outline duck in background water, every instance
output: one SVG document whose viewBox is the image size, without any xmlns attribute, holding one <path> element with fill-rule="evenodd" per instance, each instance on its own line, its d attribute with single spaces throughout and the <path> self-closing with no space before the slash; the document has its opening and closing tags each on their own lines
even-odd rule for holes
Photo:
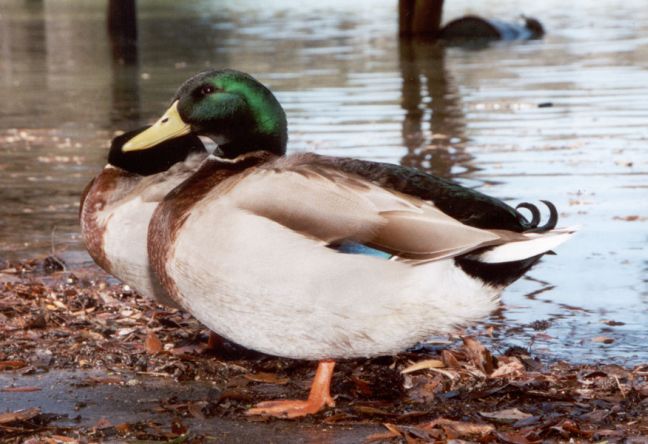
<svg viewBox="0 0 648 444">
<path fill-rule="evenodd" d="M 476 15 L 468 15 L 453 20 L 441 27 L 443 12 L 444 0 L 428 0 L 424 1 L 410 0 L 398 0 L 399 22 L 399 35 L 404 38 L 418 37 L 432 39 L 441 39 L 448 42 L 461 44 L 473 41 L 480 42 L 492 40 L 524 40 L 539 39 L 543 37 L 545 33 L 544 27 L 538 19 L 521 15 L 517 21 L 509 21 L 493 18 L 486 18 Z"/>
<path fill-rule="evenodd" d="M 502 40 L 507 41 L 541 39 L 545 33 L 544 28 L 539 20 L 521 15 L 520 20 L 512 22 L 491 18 L 489 19 L 474 15 L 468 15 L 463 17 L 453 20 L 444 25 L 439 32 L 438 38 L 448 41 L 457 42 L 475 40 Z"/>
<path fill-rule="evenodd" d="M 152 149 L 164 141 L 192 134 L 208 136 L 218 143 L 222 157 L 210 156 L 191 177 L 166 195 L 154 211 L 148 230 L 148 251 L 152 269 L 171 298 L 218 334 L 250 349 L 282 357 L 320 361 L 307 400 L 283 400 L 264 402 L 249 410 L 248 414 L 299 418 L 335 404 L 329 390 L 335 360 L 395 354 L 435 334 L 444 334 L 488 316 L 498 305 L 503 288 L 523 275 L 538 259 L 572 236 L 574 229 L 556 229 L 557 211 L 548 201 L 549 221 L 540 227 L 538 208 L 526 203 L 522 205 L 533 213 L 532 222 L 502 201 L 442 178 L 397 165 L 306 153 L 286 155 L 287 127 L 285 112 L 272 93 L 250 75 L 232 70 L 211 70 L 192 77 L 181 86 L 166 113 L 154 125 L 125 144 L 122 149 L 126 153 Z"/>
</svg>

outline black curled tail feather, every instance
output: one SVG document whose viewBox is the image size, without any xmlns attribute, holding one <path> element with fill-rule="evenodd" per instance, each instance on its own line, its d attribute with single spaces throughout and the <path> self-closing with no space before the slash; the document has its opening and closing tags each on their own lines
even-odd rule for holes
<svg viewBox="0 0 648 444">
<path fill-rule="evenodd" d="M 515 208 L 517 210 L 520 208 L 524 208 L 530 211 L 532 216 L 532 219 L 529 223 L 530 228 L 536 228 L 540 220 L 540 211 L 536 206 L 526 202 L 518 204 Z"/>
<path fill-rule="evenodd" d="M 558 219 L 558 213 L 554 204 L 549 201 L 541 200 L 541 201 L 549 210 L 549 218 L 546 223 L 542 225 L 538 225 L 540 221 L 540 210 L 533 204 L 526 202 L 521 203 L 516 206 L 516 210 L 519 208 L 524 208 L 531 212 L 532 220 L 528 222 L 529 228 L 524 230 L 526 232 L 533 232 L 540 233 L 548 231 L 556 227 Z"/>
</svg>

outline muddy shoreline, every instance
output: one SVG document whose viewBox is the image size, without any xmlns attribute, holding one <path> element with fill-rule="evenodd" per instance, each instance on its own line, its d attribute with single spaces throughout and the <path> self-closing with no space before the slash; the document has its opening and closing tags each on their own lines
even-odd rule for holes
<svg viewBox="0 0 648 444">
<path fill-rule="evenodd" d="M 311 418 L 289 421 L 245 417 L 245 410 L 263 399 L 305 397 L 314 371 L 313 363 L 281 359 L 254 353 L 225 342 L 214 350 L 206 347 L 208 332 L 188 314 L 155 306 L 93 266 L 70 271 L 54 257 L 4 265 L 0 273 L 0 441 L 17 443 L 36 438 L 49 442 L 112 440 L 120 441 L 225 442 L 424 442 L 460 439 L 487 442 L 527 443 L 575 439 L 619 442 L 648 435 L 648 364 L 631 367 L 610 364 L 588 365 L 547 361 L 523 347 L 511 347 L 494 355 L 480 341 L 493 333 L 486 329 L 390 357 L 339 362 L 332 386 L 337 406 Z"/>
</svg>

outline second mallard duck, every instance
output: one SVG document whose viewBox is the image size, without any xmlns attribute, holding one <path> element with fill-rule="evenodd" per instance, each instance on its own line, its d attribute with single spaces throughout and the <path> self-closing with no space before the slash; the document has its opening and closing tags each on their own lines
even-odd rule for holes
<svg viewBox="0 0 648 444">
<path fill-rule="evenodd" d="M 518 278 L 544 254 L 569 238 L 574 230 L 555 230 L 557 212 L 550 203 L 550 222 L 539 228 L 536 207 L 524 204 L 535 215 L 531 222 L 500 200 L 416 170 L 395 165 L 310 154 L 286 155 L 287 129 L 285 113 L 273 94 L 250 75 L 228 69 L 197 74 L 180 87 L 169 110 L 149 129 L 125 144 L 123 151 L 145 150 L 169 139 L 191 133 L 208 136 L 218 143 L 223 157 L 209 157 L 192 177 L 168 194 L 154 212 L 148 231 L 148 250 L 152 268 L 172 298 L 217 333 L 248 348 L 283 357 L 321 361 L 307 401 L 284 400 L 261 403 L 248 413 L 292 417 L 313 413 L 334 402 L 328 391 L 335 359 L 395 354 L 434 334 L 443 334 L 487 316 L 496 306 L 503 287 Z"/>
<path fill-rule="evenodd" d="M 129 140 L 147 128 L 141 128 L 121 135 L 113 139 L 108 156 L 108 163 L 98 175 L 86 186 L 81 199 L 79 212 L 82 237 L 91 256 L 98 265 L 130 286 L 140 294 L 168 306 L 177 307 L 153 274 L 149 265 L 146 240 L 149 222 L 154 210 L 166 194 L 193 174 L 208 154 L 198 137 L 189 135 L 160 143 L 154 150 L 135 152 L 123 152 L 122 147 Z"/>
</svg>

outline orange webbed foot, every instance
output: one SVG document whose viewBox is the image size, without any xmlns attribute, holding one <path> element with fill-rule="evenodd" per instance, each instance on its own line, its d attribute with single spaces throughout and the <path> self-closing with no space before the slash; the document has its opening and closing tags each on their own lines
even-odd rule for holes
<svg viewBox="0 0 648 444">
<path fill-rule="evenodd" d="M 309 396 L 307 400 L 279 400 L 262 402 L 247 411 L 245 415 L 255 415 L 270 416 L 280 418 L 294 418 L 301 417 L 317 413 L 327 407 L 334 407 L 335 403 L 330 394 L 330 384 L 332 377 L 335 361 L 321 361 L 318 366 L 315 377 L 312 384 Z"/>
<path fill-rule="evenodd" d="M 246 415 L 255 415 L 270 416 L 280 418 L 296 418 L 314 414 L 322 410 L 327 406 L 333 407 L 335 404 L 331 398 L 330 402 L 314 403 L 309 400 L 281 400 L 261 402 L 246 412 Z"/>
</svg>

